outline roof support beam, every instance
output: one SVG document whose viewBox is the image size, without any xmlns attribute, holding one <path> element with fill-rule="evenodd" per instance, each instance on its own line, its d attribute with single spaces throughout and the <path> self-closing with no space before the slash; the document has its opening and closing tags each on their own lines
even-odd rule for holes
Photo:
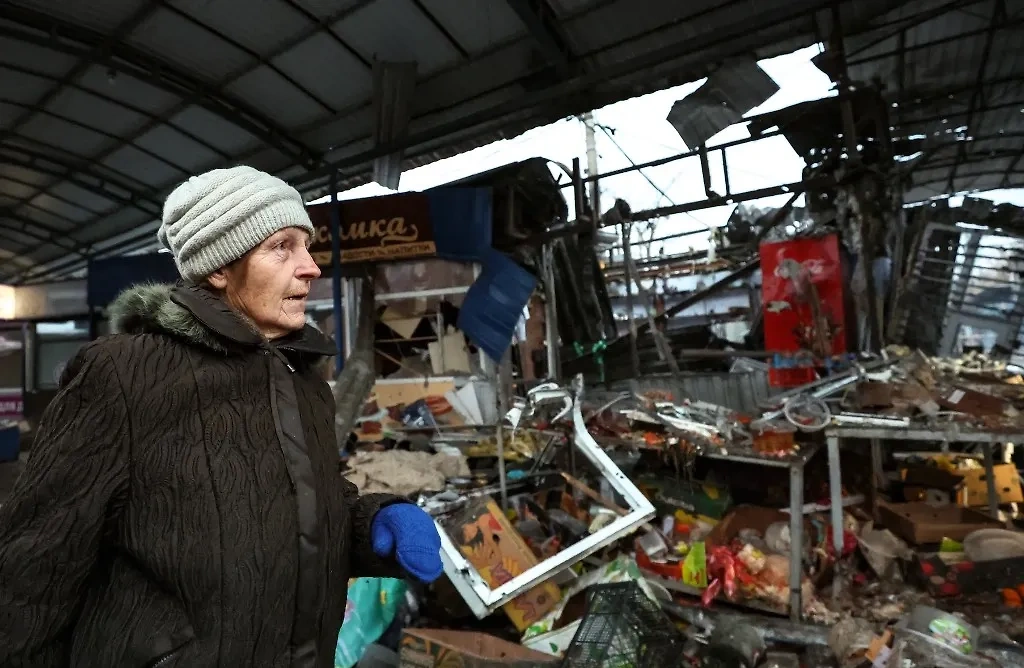
<svg viewBox="0 0 1024 668">
<path fill-rule="evenodd" d="M 79 252 L 80 258 L 57 258 L 35 266 L 22 272 L 8 274 L 3 278 L 9 282 L 20 283 L 40 281 L 67 275 L 78 271 L 86 266 L 89 260 L 104 257 L 127 253 L 144 247 L 152 243 L 155 237 L 155 232 L 151 229 L 143 229 L 122 239 L 115 243 L 98 249 L 95 245 L 77 243 L 74 248 Z"/>
<path fill-rule="evenodd" d="M 866 26 L 870 30 L 879 30 L 889 27 L 896 27 L 893 31 L 873 39 L 847 52 L 848 58 L 867 50 L 892 38 L 904 34 L 907 29 L 948 13 L 961 10 L 973 5 L 980 4 L 989 0 L 954 0 L 935 8 L 907 17 L 902 17 L 886 24 Z M 849 60 L 852 65 L 857 61 Z"/>
<path fill-rule="evenodd" d="M 133 176 L 107 166 L 99 164 L 89 167 L 93 160 L 89 157 L 78 154 L 51 143 L 20 135 L 16 135 L 0 141 L 0 151 L 6 151 L 29 155 L 41 160 L 50 161 L 75 170 L 83 170 L 83 175 L 117 184 L 121 187 L 133 191 L 145 190 L 150 186 Z"/>
<path fill-rule="evenodd" d="M 36 114 L 48 117 L 79 128 L 83 131 L 99 135 L 111 140 L 120 140 L 120 136 L 85 123 L 77 119 L 57 113 L 48 109 L 35 109 Z M 184 174 L 189 174 L 189 170 L 146 148 L 134 143 L 129 143 L 128 146 L 169 167 Z M 32 106 L 9 98 L 0 97 L 0 105 L 7 105 L 28 110 Z M 14 137 L 28 141 L 37 142 L 39 140 L 32 139 L 22 134 L 15 134 Z"/>
<path fill-rule="evenodd" d="M 56 176 L 69 180 L 65 175 L 83 177 L 76 179 L 76 185 L 84 182 L 84 188 L 113 201 L 123 201 L 128 199 L 151 205 L 155 211 L 161 211 L 163 202 L 128 183 L 121 181 L 117 171 L 91 168 L 85 159 L 71 154 L 59 155 L 44 153 L 21 146 L 0 145 L 0 154 L 5 160 L 9 157 L 15 161 L 28 161 L 39 167 L 52 166 L 57 168 Z M 39 173 L 51 174 L 54 170 L 48 172 L 36 168 Z"/>
<path fill-rule="evenodd" d="M 82 178 L 82 172 L 76 169 L 58 165 L 48 158 L 36 159 L 29 157 L 28 159 L 4 156 L 3 161 L 7 164 L 62 180 L 113 203 L 134 207 L 154 217 L 159 217 L 162 207 L 141 194 L 130 191 L 126 193 L 119 187 L 120 192 L 109 190 L 110 181 L 99 177 L 91 177 L 97 180 L 93 182 Z M 38 193 L 32 197 L 37 197 L 42 193 Z"/>
<path fill-rule="evenodd" d="M 178 96 L 187 98 L 240 127 L 302 164 L 311 164 L 317 160 L 313 151 L 272 120 L 240 101 L 232 98 L 191 74 L 122 42 L 113 42 L 105 35 L 58 19 L 43 13 L 9 3 L 1 3 L 0 18 L 30 29 L 18 32 L 4 26 L 0 33 L 13 34 L 15 38 L 83 58 L 86 68 L 97 62 L 99 55 L 103 65 L 139 79 Z M 149 15 L 143 8 L 139 10 L 114 33 L 128 34 Z M 150 13 L 162 0 L 151 0 L 146 4 Z"/>
<path fill-rule="evenodd" d="M 1005 27 L 1008 19 L 1005 0 L 995 0 L 977 75 L 974 79 L 977 83 L 970 100 L 965 124 L 967 128 L 967 133 L 971 133 L 976 110 L 982 103 L 985 75 L 989 64 L 995 33 L 1001 27 Z M 951 192 L 954 186 L 959 165 L 966 158 L 967 147 L 962 143 L 957 152 L 957 160 L 951 169 L 947 183 L 947 190 Z"/>
<path fill-rule="evenodd" d="M 160 4 L 158 0 L 150 0 L 139 7 L 108 36 L 94 41 L 88 45 L 88 50 L 80 54 L 78 62 L 54 85 L 41 95 L 32 106 L 36 109 L 44 108 L 54 99 L 67 84 L 77 80 L 99 59 L 103 57 L 114 43 L 122 39 L 152 14 Z M 5 2 L 0 8 L 0 17 L 24 26 L 25 12 L 33 16 L 36 30 L 44 28 L 39 21 L 44 15 Z M 0 138 L 19 131 L 34 115 L 34 110 L 26 110 L 0 133 Z M 60 41 L 56 36 L 48 35 L 51 44 Z M 20 20 L 18 14 L 23 14 Z"/>
<path fill-rule="evenodd" d="M 69 227 L 73 228 L 77 227 L 79 223 L 47 208 L 29 201 L 23 201 L 17 206 L 33 209 L 51 217 L 60 219 L 68 224 Z M 90 208 L 85 207 L 79 202 L 57 195 L 52 194 L 48 196 L 72 208 L 78 208 L 94 215 L 100 215 L 100 213 Z M 0 174 L 0 183 L 4 181 L 28 188 L 39 188 L 38 184 L 7 175 Z M 59 228 L 50 226 L 47 228 L 57 232 L 61 232 Z"/>
<path fill-rule="evenodd" d="M 464 117 L 442 123 L 410 135 L 394 145 L 382 146 L 339 158 L 292 180 L 294 184 L 301 187 L 325 178 L 333 171 L 365 166 L 377 157 L 412 147 L 422 148 L 443 136 L 477 136 L 496 126 L 509 123 L 511 119 L 528 115 L 532 119 L 539 115 L 546 122 L 591 109 L 594 88 L 641 71 L 657 68 L 683 57 L 718 47 L 744 37 L 749 30 L 749 24 L 764 24 L 764 32 L 791 21 L 805 19 L 809 13 L 828 7 L 828 0 L 792 0 L 783 7 L 760 7 L 743 23 L 712 33 L 707 33 L 690 40 L 678 40 L 663 47 L 602 69 L 583 72 L 561 85 L 547 87 L 483 108 Z M 740 4 L 737 0 L 730 0 L 724 5 L 720 4 L 681 19 L 678 24 L 714 11 L 724 11 Z"/>
<path fill-rule="evenodd" d="M 156 120 L 164 124 L 215 154 L 226 160 L 230 159 L 230 155 L 202 138 L 179 126 L 147 110 L 122 100 L 117 99 L 96 90 L 88 88 L 76 83 L 70 83 L 65 87 L 72 88 L 116 106 L 121 106 L 135 114 L 151 120 Z M 47 73 L 22 66 L 0 62 L 0 70 L 7 70 L 33 77 L 50 81 L 59 81 L 59 79 Z M 0 24 L 0 35 L 5 35 L 5 27 Z M 19 102 L 19 106 L 32 107 Z M 47 113 L 54 114 L 51 110 Z"/>
<path fill-rule="evenodd" d="M 40 227 L 37 222 L 8 210 L 0 210 L 0 227 L 42 243 L 55 245 L 68 252 L 84 257 L 86 256 L 76 248 L 76 244 L 67 238 L 50 232 L 38 232 Z"/>
<path fill-rule="evenodd" d="M 1024 142 L 1022 142 L 1022 148 L 1018 150 L 1016 157 L 1013 160 L 1008 166 L 1003 177 L 1001 187 L 1006 188 L 1011 188 L 1011 175 L 1015 173 L 1022 160 L 1024 160 Z"/>
<path fill-rule="evenodd" d="M 553 10 L 546 0 L 505 0 L 526 27 L 528 32 L 537 45 L 547 61 L 552 65 L 561 76 L 569 76 L 572 68 L 572 51 Z"/>
<path fill-rule="evenodd" d="M 848 60 L 848 65 L 852 67 L 871 63 L 889 58 L 904 56 L 908 53 L 937 47 L 983 35 L 991 35 L 994 29 L 1007 30 L 1021 27 L 1024 23 L 1024 17 L 1012 19 L 1007 19 L 1004 24 L 978 29 L 962 32 L 925 42 L 918 43 L 878 54 L 874 54 L 860 58 Z"/>
</svg>

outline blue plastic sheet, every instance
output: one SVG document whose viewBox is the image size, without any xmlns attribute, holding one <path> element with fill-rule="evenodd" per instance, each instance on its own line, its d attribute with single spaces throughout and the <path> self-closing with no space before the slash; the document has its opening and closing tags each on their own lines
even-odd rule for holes
<svg viewBox="0 0 1024 668">
<path fill-rule="evenodd" d="M 349 581 L 348 601 L 343 625 L 339 635 L 335 656 L 335 668 L 352 668 L 362 657 L 367 647 L 377 641 L 391 624 L 406 593 L 406 583 L 401 580 L 385 578 L 360 578 Z"/>
</svg>

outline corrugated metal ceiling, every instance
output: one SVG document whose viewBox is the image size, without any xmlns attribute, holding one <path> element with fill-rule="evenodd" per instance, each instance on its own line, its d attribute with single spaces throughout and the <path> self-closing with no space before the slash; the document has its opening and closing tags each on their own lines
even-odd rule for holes
<svg viewBox="0 0 1024 668">
<path fill-rule="evenodd" d="M 163 196 L 192 172 L 243 161 L 286 176 L 312 197 L 324 191 L 330 171 L 341 170 L 343 186 L 365 182 L 372 158 L 396 147 L 374 147 L 370 141 L 373 128 L 371 68 L 374 60 L 416 60 L 419 72 L 405 161 L 406 169 L 617 100 L 700 78 L 720 62 L 737 55 L 775 56 L 821 38 L 819 15 L 833 3 L 827 0 L 546 0 L 158 0 L 108 0 L 96 3 L 11 0 L 0 4 L 0 247 L 25 261 L 0 265 L 0 280 L 29 281 L 65 276 L 80 270 L 87 256 L 125 252 L 151 243 Z M 845 0 L 842 15 L 854 27 L 873 19 L 890 2 Z"/>
<path fill-rule="evenodd" d="M 1024 0 L 916 0 L 876 19 L 881 27 L 846 39 L 851 77 L 864 82 L 879 81 L 892 105 L 890 116 L 894 137 L 926 136 L 922 154 L 904 165 L 911 182 L 906 201 L 919 201 L 954 192 L 978 191 L 1024 186 L 1024 51 L 1019 47 L 1024 36 Z"/>
</svg>

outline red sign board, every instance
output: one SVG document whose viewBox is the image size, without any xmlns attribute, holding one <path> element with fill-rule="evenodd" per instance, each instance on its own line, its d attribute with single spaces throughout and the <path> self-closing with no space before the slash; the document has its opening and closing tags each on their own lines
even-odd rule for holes
<svg viewBox="0 0 1024 668">
<path fill-rule="evenodd" d="M 773 385 L 786 386 L 803 383 L 813 378 L 813 368 L 821 365 L 824 359 L 844 354 L 847 350 L 842 268 L 837 235 L 760 244 L 762 276 L 762 299 L 764 314 L 765 348 L 769 351 L 780 353 L 793 361 L 793 369 L 772 369 L 771 380 Z"/>
<path fill-rule="evenodd" d="M 400 194 L 338 202 L 341 236 L 341 263 L 380 262 L 433 256 L 436 251 L 430 215 L 429 197 L 421 192 Z M 331 266 L 332 241 L 331 237 L 330 202 L 306 207 L 315 231 L 310 250 L 317 263 L 323 267 Z"/>
</svg>

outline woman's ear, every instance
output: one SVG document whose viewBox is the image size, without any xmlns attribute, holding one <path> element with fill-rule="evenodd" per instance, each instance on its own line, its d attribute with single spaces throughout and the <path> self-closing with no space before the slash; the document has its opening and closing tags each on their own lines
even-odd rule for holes
<svg viewBox="0 0 1024 668">
<path fill-rule="evenodd" d="M 208 276 L 206 282 L 213 288 L 219 291 L 223 290 L 227 287 L 228 279 L 225 269 L 219 269 Z"/>
</svg>

